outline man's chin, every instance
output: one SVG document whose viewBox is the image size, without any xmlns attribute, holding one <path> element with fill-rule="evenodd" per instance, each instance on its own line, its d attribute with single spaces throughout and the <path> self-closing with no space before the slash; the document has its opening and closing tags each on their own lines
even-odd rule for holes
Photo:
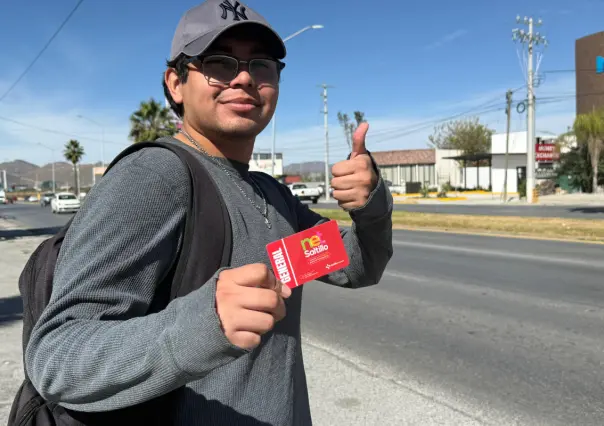
<svg viewBox="0 0 604 426">
<path fill-rule="evenodd" d="M 238 117 L 228 121 L 225 125 L 221 126 L 223 131 L 234 136 L 236 135 L 248 137 L 255 137 L 262 132 L 262 131 L 266 126 L 253 119 L 244 117 Z"/>
</svg>

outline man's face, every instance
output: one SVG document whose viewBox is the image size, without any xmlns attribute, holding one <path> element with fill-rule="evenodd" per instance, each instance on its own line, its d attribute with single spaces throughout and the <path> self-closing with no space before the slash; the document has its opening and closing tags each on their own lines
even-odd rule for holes
<svg viewBox="0 0 604 426">
<path fill-rule="evenodd" d="M 174 100 L 178 103 L 182 102 L 185 110 L 185 120 L 207 136 L 217 135 L 222 137 L 245 138 L 254 138 L 268 125 L 275 111 L 279 92 L 278 81 L 270 82 L 263 77 L 265 68 L 259 60 L 252 64 L 239 64 L 238 71 L 230 75 L 220 72 L 226 69 L 234 69 L 234 58 L 240 61 L 249 61 L 253 59 L 272 59 L 263 46 L 258 42 L 225 34 L 214 42 L 210 48 L 203 54 L 206 62 L 203 66 L 201 61 L 194 61 L 189 64 L 188 82 L 178 85 L 177 93 L 173 93 Z M 173 72 L 168 78 L 178 78 Z M 223 55 L 229 58 L 212 55 Z"/>
</svg>

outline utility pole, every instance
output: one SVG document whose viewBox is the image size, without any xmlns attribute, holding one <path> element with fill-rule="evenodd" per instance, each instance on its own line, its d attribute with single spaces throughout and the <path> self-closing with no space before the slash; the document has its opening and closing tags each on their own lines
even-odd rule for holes
<svg viewBox="0 0 604 426">
<path fill-rule="evenodd" d="M 330 193 L 329 164 L 329 140 L 328 117 L 328 94 L 327 89 L 332 87 L 325 84 L 319 86 L 323 88 L 322 96 L 324 105 L 324 111 L 323 109 L 324 117 L 325 141 L 325 201 L 328 202 L 330 201 Z"/>
<path fill-rule="evenodd" d="M 540 44 L 547 45 L 546 38 L 542 36 L 538 33 L 534 34 L 534 27 L 543 25 L 541 19 L 535 22 L 532 17 L 528 18 L 526 17 L 521 21 L 520 16 L 517 16 L 516 21 L 528 26 L 528 32 L 518 29 L 514 29 L 512 39 L 523 44 L 527 44 L 528 49 L 527 72 L 527 137 L 527 173 L 526 177 L 527 181 L 526 190 L 528 203 L 533 203 L 533 192 L 535 185 L 535 107 L 534 84 L 533 57 L 533 47 Z"/>
<path fill-rule="evenodd" d="M 511 112 L 512 96 L 513 92 L 509 89 L 506 93 L 506 113 L 507 117 L 506 134 L 506 147 L 505 158 L 504 179 L 503 202 L 507 204 L 508 198 L 507 194 L 508 182 L 508 170 L 509 148 L 510 122 L 511 120 Z"/>
<path fill-rule="evenodd" d="M 274 178 L 275 176 L 275 164 L 276 160 L 275 155 L 276 155 L 275 151 L 276 143 L 276 110 L 273 115 L 272 124 L 272 136 L 271 159 L 272 164 L 271 169 L 271 173 Z M 309 30 L 313 30 L 322 29 L 324 25 L 315 24 L 317 25 L 312 25 L 305 27 L 283 39 L 284 43 L 293 38 Z M 283 156 L 282 161 L 283 163 Z"/>
<path fill-rule="evenodd" d="M 37 145 L 39 145 L 51 151 L 52 157 L 52 193 L 56 193 L 55 172 L 55 164 L 56 160 L 55 153 L 55 149 L 41 143 L 37 143 Z"/>
<path fill-rule="evenodd" d="M 2 170 L 2 178 L 3 186 L 5 193 L 8 189 L 7 176 L 6 170 Z"/>
<path fill-rule="evenodd" d="M 276 136 L 276 111 L 273 115 L 272 124 L 272 138 L 271 159 L 271 176 L 275 178 L 275 164 L 276 160 L 275 156 Z"/>
</svg>

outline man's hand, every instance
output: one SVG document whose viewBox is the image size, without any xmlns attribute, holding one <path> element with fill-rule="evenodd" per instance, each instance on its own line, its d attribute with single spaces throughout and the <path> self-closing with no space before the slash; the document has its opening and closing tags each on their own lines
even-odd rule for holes
<svg viewBox="0 0 604 426">
<path fill-rule="evenodd" d="M 223 271 L 219 274 L 216 291 L 216 307 L 222 328 L 228 340 L 234 345 L 244 349 L 253 349 L 260 344 L 262 335 L 273 329 L 274 325 L 284 317 L 286 313 L 284 299 L 291 295 L 291 289 L 278 281 L 268 267 L 262 264 L 254 264 Z"/>
<path fill-rule="evenodd" d="M 333 178 L 330 185 L 334 188 L 333 195 L 342 209 L 349 210 L 364 206 L 370 195 L 377 185 L 378 177 L 373 167 L 372 161 L 365 147 L 365 140 L 369 125 L 366 123 L 361 123 L 358 127 L 353 136 L 353 143 L 352 152 L 349 160 L 342 161 L 335 164 L 332 169 Z"/>
</svg>

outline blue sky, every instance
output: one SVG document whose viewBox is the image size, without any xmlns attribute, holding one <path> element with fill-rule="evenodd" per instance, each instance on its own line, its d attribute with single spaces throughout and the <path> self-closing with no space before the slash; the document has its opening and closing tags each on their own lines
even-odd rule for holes
<svg viewBox="0 0 604 426">
<path fill-rule="evenodd" d="M 333 86 L 329 93 L 331 161 L 345 156 L 348 150 L 335 115 L 339 111 L 363 110 L 371 126 L 368 138 L 369 150 L 424 148 L 432 126 L 409 133 L 412 124 L 447 117 L 500 98 L 502 106 L 507 88 L 519 88 L 524 81 L 511 33 L 517 14 L 543 18 L 544 24 L 539 30 L 551 41 L 544 53 L 540 71 L 574 69 L 574 41 L 580 37 L 603 30 L 604 2 L 587 0 L 545 0 L 494 2 L 481 0 L 416 2 L 343 0 L 291 2 L 275 0 L 249 0 L 245 3 L 265 16 L 283 37 L 308 25 L 323 24 L 325 29 L 309 31 L 287 42 L 288 54 L 277 116 L 277 144 L 287 163 L 323 159 L 322 102 L 318 85 L 324 82 Z M 0 119 L 0 162 L 20 158 L 39 164 L 51 161 L 50 151 L 34 144 L 39 142 L 59 151 L 70 136 L 80 139 L 87 153 L 84 162 L 101 160 L 100 128 L 76 116 L 84 115 L 104 125 L 106 162 L 127 145 L 128 118 L 141 101 L 152 97 L 163 101 L 161 77 L 175 27 L 183 11 L 198 3 L 190 0 L 152 1 L 86 0 L 25 78 L 0 105 L 0 116 L 60 133 L 44 132 Z M 17 78 L 78 1 L 74 0 L 3 2 L 0 9 L 0 95 Z M 575 99 L 569 98 L 565 101 L 538 107 L 537 130 L 560 132 L 573 122 Z M 572 95 L 575 91 L 574 72 L 547 73 L 537 92 L 538 96 Z M 503 132 L 506 117 L 500 110 L 480 115 L 481 121 Z M 258 151 L 270 150 L 270 126 L 257 140 Z M 512 115 L 512 130 L 524 129 L 527 121 L 522 114 Z M 519 99 L 527 93 L 520 89 L 513 97 Z"/>
</svg>

